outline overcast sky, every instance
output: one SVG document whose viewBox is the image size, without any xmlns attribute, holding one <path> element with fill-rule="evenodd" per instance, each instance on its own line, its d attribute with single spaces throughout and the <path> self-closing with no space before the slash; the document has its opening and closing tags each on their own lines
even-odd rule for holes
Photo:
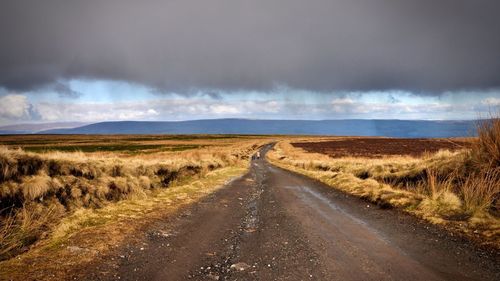
<svg viewBox="0 0 500 281">
<path fill-rule="evenodd" d="M 384 119 L 474 119 L 500 106 L 500 0 L 490 0 L 208 0 L 204 1 L 188 0 L 93 0 L 79 1 L 57 0 L 32 1 L 24 0 L 6 0 L 0 2 L 0 124 L 35 122 L 129 120 L 178 120 L 225 117 L 307 119 L 371 118 Z"/>
</svg>

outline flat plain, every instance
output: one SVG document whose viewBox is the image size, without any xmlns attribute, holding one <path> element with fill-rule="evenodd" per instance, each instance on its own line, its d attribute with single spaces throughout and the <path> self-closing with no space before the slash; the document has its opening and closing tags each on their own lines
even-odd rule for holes
<svg viewBox="0 0 500 281">
<path fill-rule="evenodd" d="M 334 158 L 349 157 L 358 157 L 379 158 L 389 156 L 413 156 L 418 157 L 427 154 L 435 153 L 441 150 L 455 151 L 470 148 L 473 143 L 473 139 L 459 138 L 440 139 L 438 138 L 433 139 L 417 138 L 380 138 L 370 137 L 346 137 L 326 141 L 314 142 L 315 141 L 305 142 L 296 142 L 292 143 L 293 146 L 301 148 L 309 152 L 326 154 Z"/>
<path fill-rule="evenodd" d="M 500 228 L 498 210 L 499 180 L 495 157 L 485 157 L 479 149 L 482 138 L 444 139 L 411 139 L 309 136 L 189 135 L 13 135 L 0 137 L 1 190 L 0 279 L 17 280 L 285 280 L 499 280 Z"/>
</svg>

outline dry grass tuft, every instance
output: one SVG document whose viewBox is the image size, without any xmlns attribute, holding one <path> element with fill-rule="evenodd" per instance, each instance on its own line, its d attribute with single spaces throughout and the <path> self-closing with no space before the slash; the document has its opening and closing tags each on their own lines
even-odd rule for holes
<svg viewBox="0 0 500 281">
<path fill-rule="evenodd" d="M 459 185 L 461 197 L 463 198 L 465 211 L 471 213 L 471 214 L 486 213 L 493 208 L 497 211 L 500 209 L 498 205 L 499 204 L 500 186 L 500 168 L 499 168 L 482 171 L 478 174 L 469 175 L 464 182 Z"/>
<path fill-rule="evenodd" d="M 464 201 L 465 209 L 469 212 L 474 214 L 483 213 L 490 211 L 494 211 L 497 216 L 500 209 L 500 117 L 494 117 L 488 120 L 480 122 L 478 126 L 478 140 L 470 152 L 468 161 L 464 163 L 468 169 L 465 179 L 461 179 L 460 184 L 460 192 Z"/>
<path fill-rule="evenodd" d="M 62 216 L 64 209 L 61 205 L 55 204 L 49 207 L 44 206 L 40 204 L 30 204 L 20 209 L 14 214 L 9 216 L 5 216 L 0 225 L 0 257 L 7 258 L 15 255 L 29 249 L 29 246 L 33 244 L 45 235 L 45 232 L 54 225 Z"/>
<path fill-rule="evenodd" d="M 486 169 L 497 167 L 500 167 L 500 117 L 494 117 L 490 119 L 480 122 L 477 129 L 478 137 L 478 142 L 474 146 L 472 150 L 472 158 L 475 162 L 475 164 Z"/>
<path fill-rule="evenodd" d="M 22 184 L 23 186 L 22 190 L 23 196 L 25 201 L 29 201 L 34 200 L 43 196 L 50 188 L 50 177 L 46 175 L 38 175 L 34 176 L 30 176 L 25 178 Z"/>
</svg>

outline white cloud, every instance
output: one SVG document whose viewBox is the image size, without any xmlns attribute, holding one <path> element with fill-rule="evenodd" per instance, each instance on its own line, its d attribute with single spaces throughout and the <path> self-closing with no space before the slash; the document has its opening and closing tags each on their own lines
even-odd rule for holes
<svg viewBox="0 0 500 281">
<path fill-rule="evenodd" d="M 264 103 L 263 103 L 261 108 L 264 112 L 271 113 L 277 113 L 282 109 L 282 105 L 278 101 L 272 100 Z"/>
<path fill-rule="evenodd" d="M 41 104 L 36 107 L 44 120 L 53 120 L 52 115 L 58 120 L 74 120 L 90 122 L 108 120 L 179 120 L 234 117 L 239 118 L 290 118 L 313 119 L 361 118 L 392 119 L 456 119 L 467 118 L 461 112 L 465 112 L 474 119 L 475 115 L 473 105 L 453 104 L 431 100 L 417 103 L 400 101 L 396 103 L 380 102 L 348 96 L 334 99 L 329 102 L 318 101 L 314 102 L 309 101 L 304 103 L 284 100 L 217 100 L 202 98 L 190 98 L 178 97 L 139 101 L 126 101 L 117 103 L 55 104 Z"/>
<path fill-rule="evenodd" d="M 369 118 L 401 118 L 401 116 L 417 114 L 421 116 L 431 116 L 432 114 L 439 113 L 448 112 L 456 109 L 460 109 L 460 106 L 443 103 L 427 102 L 429 103 L 409 103 L 397 102 L 393 103 L 381 102 L 368 102 L 360 100 L 354 100 L 350 98 L 338 98 L 332 100 L 329 107 L 326 110 L 331 112 L 348 116 L 361 116 L 365 115 Z"/>
<path fill-rule="evenodd" d="M 347 94 L 333 99 L 327 96 L 315 96 L 304 93 L 292 98 L 261 95 L 251 96 L 242 95 L 237 99 L 215 99 L 202 96 L 191 97 L 171 96 L 158 97 L 154 99 L 95 102 L 84 102 L 80 100 L 59 99 L 54 102 L 48 100 L 37 102 L 29 102 L 30 93 L 25 95 L 15 94 L 0 96 L 0 123 L 16 123 L 28 121 L 40 121 L 44 122 L 67 121 L 93 122 L 119 120 L 182 120 L 212 118 L 305 119 L 347 119 L 351 118 L 382 119 L 467 119 L 476 118 L 488 110 L 493 105 L 500 105 L 500 99 L 496 96 L 483 97 L 472 102 L 455 102 L 451 100 L 438 100 L 434 98 L 416 99 L 410 96 L 396 95 L 397 99 L 389 99 L 373 95 L 353 94 Z"/>
<path fill-rule="evenodd" d="M 351 112 L 356 105 L 354 101 L 352 99 L 348 98 L 336 98 L 331 101 L 332 108 L 330 109 L 334 112 L 339 113 L 344 113 Z M 359 109 L 360 108 L 356 109 L 359 110 Z"/>
<path fill-rule="evenodd" d="M 221 114 L 236 114 L 241 113 L 239 109 L 237 107 L 233 106 L 226 105 L 220 104 L 214 104 L 216 105 L 211 105 L 210 108 L 213 113 L 216 114 L 220 115 Z"/>
<path fill-rule="evenodd" d="M 159 115 L 159 114 L 156 110 L 152 109 L 148 109 L 150 110 L 147 110 L 146 114 L 148 115 L 155 116 Z"/>
<path fill-rule="evenodd" d="M 26 96 L 18 94 L 9 94 L 0 98 L 0 118 L 9 120 L 10 119 L 25 119 L 30 117 L 30 110 L 31 106 Z"/>
<path fill-rule="evenodd" d="M 332 100 L 331 104 L 336 106 L 337 105 L 349 105 L 354 104 L 354 101 L 350 98 L 337 98 Z"/>
<path fill-rule="evenodd" d="M 36 109 L 42 120 L 47 121 L 71 121 L 75 120 L 89 122 L 108 120 L 174 120 L 185 119 L 208 118 L 215 116 L 220 117 L 245 117 L 262 114 L 267 114 L 278 113 L 281 108 L 281 103 L 274 101 L 236 101 L 234 102 L 202 99 L 184 98 L 173 98 L 169 99 L 160 99 L 136 102 L 102 103 L 57 103 L 43 102 L 36 105 Z"/>
<path fill-rule="evenodd" d="M 151 105 L 146 106 L 142 103 L 138 104 L 132 103 L 52 103 L 44 102 L 36 105 L 36 109 L 42 120 L 47 121 L 79 121 L 90 122 L 110 120 L 149 120 L 161 114 L 155 109 L 150 107 Z"/>
<path fill-rule="evenodd" d="M 500 106 L 500 98 L 490 97 L 491 98 L 487 98 L 482 101 L 483 106 L 484 105 L 491 106 Z"/>
</svg>

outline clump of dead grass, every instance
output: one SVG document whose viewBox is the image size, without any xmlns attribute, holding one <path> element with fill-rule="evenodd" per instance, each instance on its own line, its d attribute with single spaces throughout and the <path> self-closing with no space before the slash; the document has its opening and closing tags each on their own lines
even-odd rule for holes
<svg viewBox="0 0 500 281">
<path fill-rule="evenodd" d="M 460 189 L 459 190 L 464 202 L 464 209 L 471 214 L 486 213 L 493 207 L 497 212 L 499 208 L 500 182 L 500 167 L 495 169 L 491 169 L 467 176 L 464 182 L 459 185 Z"/>
<path fill-rule="evenodd" d="M 479 122 L 477 130 L 478 140 L 473 147 L 471 155 L 472 159 L 476 165 L 484 169 L 489 169 L 497 167 L 500 167 L 500 112 L 497 117 L 494 117 L 490 119 Z"/>
<path fill-rule="evenodd" d="M 460 192 L 464 201 L 464 205 L 467 211 L 474 214 L 486 213 L 489 211 L 495 211 L 497 216 L 500 209 L 500 117 L 495 117 L 490 119 L 479 122 L 477 131 L 478 139 L 472 148 L 468 155 L 468 159 L 464 163 L 467 172 L 460 179 Z"/>
<path fill-rule="evenodd" d="M 64 214 L 64 207 L 60 204 L 55 203 L 48 206 L 35 203 L 26 205 L 9 215 L 3 217 L 3 219 L 0 223 L 0 257 L 6 258 L 17 254 L 27 250 L 32 245 L 46 234 L 46 231 L 52 227 Z"/>
</svg>

